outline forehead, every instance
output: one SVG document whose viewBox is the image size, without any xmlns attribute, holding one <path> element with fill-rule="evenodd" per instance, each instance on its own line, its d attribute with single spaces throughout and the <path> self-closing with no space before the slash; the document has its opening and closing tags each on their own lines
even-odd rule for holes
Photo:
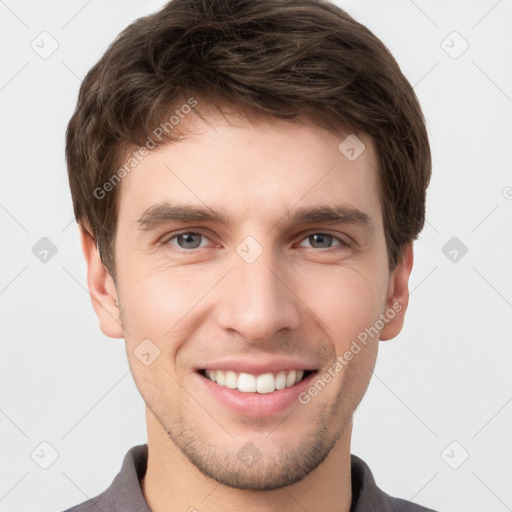
<svg viewBox="0 0 512 512">
<path fill-rule="evenodd" d="M 377 183 L 377 161 L 373 141 L 365 134 L 354 135 L 344 129 L 336 133 L 314 125 L 263 117 L 249 119 L 239 116 L 228 118 L 212 113 L 205 121 L 192 114 L 183 121 L 186 137 L 149 151 L 126 177 L 122 180 L 118 207 L 120 224 L 123 220 L 136 221 L 149 207 L 169 201 L 222 211 L 239 222 L 245 219 L 274 224 L 279 217 L 297 208 L 339 204 L 365 211 L 377 224 L 381 223 Z"/>
</svg>

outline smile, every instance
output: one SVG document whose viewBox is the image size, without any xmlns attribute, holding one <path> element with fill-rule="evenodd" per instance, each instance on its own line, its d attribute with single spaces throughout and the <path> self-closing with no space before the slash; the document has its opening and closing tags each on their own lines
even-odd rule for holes
<svg viewBox="0 0 512 512">
<path fill-rule="evenodd" d="M 311 373 L 311 371 L 301 369 L 285 371 L 281 371 L 274 373 L 266 373 L 259 375 L 255 375 L 243 372 L 237 372 L 230 370 L 211 370 L 207 369 L 199 372 L 206 378 L 220 386 L 226 387 L 230 389 L 235 389 L 244 393 L 254 393 L 267 394 L 287 388 L 289 388 L 299 383 Z"/>
</svg>

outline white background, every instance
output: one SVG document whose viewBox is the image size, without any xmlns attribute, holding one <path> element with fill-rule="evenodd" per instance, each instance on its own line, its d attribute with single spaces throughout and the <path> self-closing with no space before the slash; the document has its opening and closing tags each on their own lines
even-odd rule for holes
<svg viewBox="0 0 512 512">
<path fill-rule="evenodd" d="M 419 96 L 427 120 L 433 155 L 433 177 L 429 192 L 427 223 L 416 248 L 411 300 L 405 328 L 397 339 L 382 343 L 374 378 L 356 416 L 352 450 L 369 464 L 380 487 L 388 493 L 443 511 L 502 512 L 512 509 L 512 406 L 510 326 L 512 304 L 510 223 L 512 215 L 512 1 L 351 0 L 337 3 L 371 29 L 389 47 Z M 133 19 L 157 10 L 164 2 L 79 0 L 47 2 L 0 0 L 0 54 L 1 162 L 0 217 L 3 249 L 0 270 L 1 357 L 0 444 L 0 511 L 58 511 L 97 495 L 111 483 L 128 448 L 146 441 L 144 408 L 129 371 L 122 340 L 112 340 L 101 334 L 86 288 L 86 272 L 73 215 L 64 159 L 64 132 L 75 105 L 80 81 L 114 38 Z M 30 456 L 43 440 L 53 445 L 59 457 L 48 469 L 41 469 Z M 30 44 L 43 31 L 48 31 L 60 46 L 48 59 L 41 59 Z M 45 235 L 59 250 L 49 262 L 41 263 L 31 249 Z M 468 252 L 454 264 L 441 249 L 454 236 L 467 246 Z M 470 44 L 467 50 L 455 60 L 445 51 L 458 52 L 463 42 L 455 31 Z M 470 457 L 456 470 L 448 466 L 459 462 L 466 450 Z"/>
</svg>

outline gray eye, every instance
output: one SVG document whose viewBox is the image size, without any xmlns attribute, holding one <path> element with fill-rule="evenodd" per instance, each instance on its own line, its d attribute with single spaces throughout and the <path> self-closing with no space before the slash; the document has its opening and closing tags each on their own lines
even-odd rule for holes
<svg viewBox="0 0 512 512">
<path fill-rule="evenodd" d="M 333 245 L 333 241 L 337 239 L 333 235 L 318 233 L 312 234 L 305 238 L 305 240 L 308 240 L 313 248 L 317 248 L 324 249 L 329 248 Z"/>
<path fill-rule="evenodd" d="M 183 249 L 194 249 L 200 247 L 201 243 L 201 238 L 204 236 L 200 233 L 189 232 L 185 233 L 182 233 L 173 237 L 177 239 L 179 247 Z"/>
</svg>

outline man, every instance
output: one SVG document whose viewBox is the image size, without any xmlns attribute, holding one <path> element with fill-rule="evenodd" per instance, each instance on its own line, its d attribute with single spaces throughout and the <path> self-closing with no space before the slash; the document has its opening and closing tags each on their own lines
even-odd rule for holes
<svg viewBox="0 0 512 512">
<path fill-rule="evenodd" d="M 385 46 L 367 29 L 331 3 L 309 0 L 174 0 L 157 13 L 138 20 L 123 31 L 85 78 L 67 133 L 66 152 L 73 201 L 88 269 L 88 286 L 101 329 L 108 337 L 124 338 L 133 378 L 146 404 L 148 443 L 129 450 L 119 475 L 103 494 L 69 510 L 76 511 L 337 511 L 427 511 L 423 507 L 387 495 L 378 488 L 367 465 L 350 451 L 352 416 L 366 390 L 374 367 L 379 341 L 392 339 L 401 331 L 408 302 L 408 281 L 413 261 L 412 245 L 424 223 L 425 197 L 431 169 L 430 150 L 423 117 L 414 92 Z"/>
</svg>

